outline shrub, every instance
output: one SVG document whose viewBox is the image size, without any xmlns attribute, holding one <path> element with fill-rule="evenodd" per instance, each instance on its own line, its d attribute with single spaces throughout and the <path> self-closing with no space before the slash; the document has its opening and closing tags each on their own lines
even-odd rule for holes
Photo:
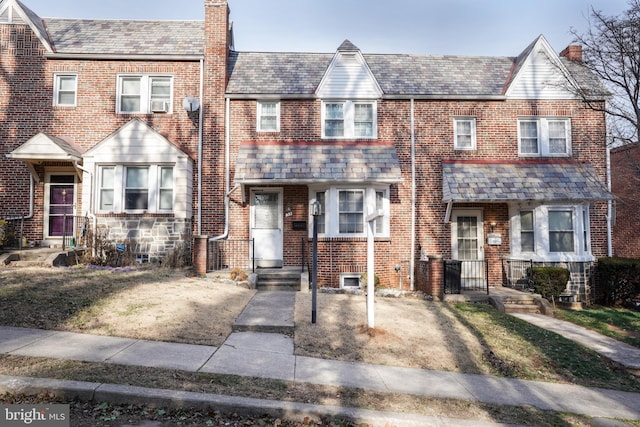
<svg viewBox="0 0 640 427">
<path fill-rule="evenodd" d="M 601 292 L 601 299 L 600 303 L 607 306 L 612 306 L 621 305 L 626 306 L 631 304 L 633 300 L 640 296 L 640 260 L 636 259 L 616 257 L 598 259 L 597 276 Z"/>
<path fill-rule="evenodd" d="M 239 282 L 247 281 L 248 277 L 247 273 L 242 269 L 238 267 L 236 267 L 231 270 L 230 275 L 231 280 Z"/>
<path fill-rule="evenodd" d="M 7 243 L 8 237 L 8 222 L 5 220 L 0 218 L 0 247 L 2 247 Z"/>
<path fill-rule="evenodd" d="M 366 288 L 368 285 L 367 273 L 363 273 L 360 277 L 359 279 L 361 286 L 361 287 Z M 374 275 L 374 289 L 378 289 L 378 288 L 380 284 L 380 278 L 376 275 Z"/>
<path fill-rule="evenodd" d="M 163 259 L 162 265 L 165 267 L 170 268 L 178 269 L 183 267 L 188 264 L 188 251 L 186 245 L 183 243 L 179 243 L 171 250 L 167 254 Z"/>
<path fill-rule="evenodd" d="M 544 298 L 551 299 L 557 299 L 560 294 L 565 290 L 570 277 L 570 273 L 568 269 L 560 267 L 534 267 L 532 270 L 532 279 L 535 292 L 539 294 Z"/>
</svg>

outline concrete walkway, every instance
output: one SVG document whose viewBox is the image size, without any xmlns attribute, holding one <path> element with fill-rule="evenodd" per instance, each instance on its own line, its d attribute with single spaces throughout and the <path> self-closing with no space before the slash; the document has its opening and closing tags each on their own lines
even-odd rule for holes
<svg viewBox="0 0 640 427">
<path fill-rule="evenodd" d="M 0 353 L 37 357 L 46 357 L 202 372 L 268 378 L 305 383 L 359 388 L 374 391 L 468 400 L 505 405 L 534 406 L 540 409 L 574 413 L 594 417 L 640 420 L 640 394 L 572 385 L 520 380 L 488 376 L 336 361 L 294 355 L 293 339 L 290 334 L 249 331 L 233 332 L 220 347 L 168 343 L 12 327 L 0 327 Z M 475 421 L 453 420 L 355 409 L 249 399 L 112 385 L 58 381 L 45 387 L 51 391 L 56 383 L 67 397 L 90 393 L 93 399 L 115 401 L 154 401 L 169 406 L 178 404 L 194 406 L 215 400 L 215 406 L 249 409 L 253 408 L 260 413 L 279 410 L 279 416 L 297 414 L 327 414 L 350 417 L 377 425 L 391 424 L 406 425 L 482 425 Z M 281 292 L 259 292 L 238 319 L 239 326 L 253 325 L 252 313 L 268 326 L 271 312 L 278 328 L 283 318 L 288 323 L 293 317 L 293 305 L 272 305 L 281 303 L 283 298 L 296 298 Z M 43 386 L 36 381 L 57 381 L 7 377 L 0 377 L 0 393 L 26 390 Z M 630 354 L 619 358 L 635 364 L 638 349 L 614 346 L 616 355 Z M 552 319 L 544 323 L 533 317 L 544 328 L 569 329 L 565 322 Z"/>
</svg>

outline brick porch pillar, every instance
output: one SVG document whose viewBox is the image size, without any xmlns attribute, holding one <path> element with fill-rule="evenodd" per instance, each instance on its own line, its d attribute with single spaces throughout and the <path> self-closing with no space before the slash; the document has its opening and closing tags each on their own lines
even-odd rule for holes
<svg viewBox="0 0 640 427">
<path fill-rule="evenodd" d="M 441 300 L 443 296 L 444 280 L 444 264 L 442 255 L 428 255 L 428 276 L 427 293 L 432 296 L 436 300 Z"/>
<path fill-rule="evenodd" d="M 193 249 L 193 266 L 195 275 L 201 277 L 205 276 L 207 271 L 207 258 L 208 240 L 208 236 L 194 236 Z"/>
</svg>

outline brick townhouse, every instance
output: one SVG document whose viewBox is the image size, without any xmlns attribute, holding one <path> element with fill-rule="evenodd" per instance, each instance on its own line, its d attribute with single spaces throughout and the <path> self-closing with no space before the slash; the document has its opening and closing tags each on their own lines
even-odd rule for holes
<svg viewBox="0 0 640 427">
<path fill-rule="evenodd" d="M 108 232 L 111 240 L 131 242 L 141 261 L 162 257 L 178 243 L 208 240 L 216 265 L 266 268 L 299 267 L 308 263 L 312 234 L 311 206 L 318 203 L 318 285 L 337 287 L 357 286 L 360 275 L 366 271 L 368 219 L 375 217 L 375 270 L 382 286 L 423 290 L 436 296 L 442 295 L 444 262 L 457 266 L 462 287 L 514 285 L 532 263 L 561 264 L 573 271 L 567 291 L 577 300 L 589 299 L 591 272 L 595 258 L 607 255 L 610 235 L 604 115 L 589 108 L 572 93 L 575 86 L 587 91 L 595 102 L 605 102 L 606 93 L 581 63 L 581 48 L 572 45 L 558 55 L 541 35 L 515 57 L 428 56 L 366 53 L 346 39 L 333 53 L 269 53 L 235 51 L 226 0 L 204 0 L 205 22 L 42 19 L 17 0 L 0 1 L 2 80 L 2 161 L 0 217 L 23 218 L 28 239 L 49 245 L 62 235 L 64 213 L 90 218 L 92 226 Z"/>
<path fill-rule="evenodd" d="M 623 257 L 640 258 L 640 233 L 638 233 L 638 225 L 640 217 L 640 144 L 638 142 L 611 149 L 611 189 L 616 198 L 615 203 L 615 221 L 613 225 L 613 255 Z"/>
</svg>

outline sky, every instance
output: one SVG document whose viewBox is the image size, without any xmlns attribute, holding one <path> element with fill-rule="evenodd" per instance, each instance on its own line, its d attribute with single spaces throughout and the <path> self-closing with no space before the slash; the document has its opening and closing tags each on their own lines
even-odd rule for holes
<svg viewBox="0 0 640 427">
<path fill-rule="evenodd" d="M 542 33 L 556 51 L 560 51 L 573 42 L 572 28 L 583 34 L 588 27 L 588 20 L 592 7 L 612 16 L 622 14 L 628 7 L 628 0 L 322 0 L 228 0 L 234 25 L 235 49 L 240 51 L 316 52 L 333 53 L 345 39 L 351 40 L 363 53 L 389 53 L 500 56 L 516 56 Z M 41 17 L 115 19 L 204 20 L 204 0 L 20 0 Z"/>
</svg>

